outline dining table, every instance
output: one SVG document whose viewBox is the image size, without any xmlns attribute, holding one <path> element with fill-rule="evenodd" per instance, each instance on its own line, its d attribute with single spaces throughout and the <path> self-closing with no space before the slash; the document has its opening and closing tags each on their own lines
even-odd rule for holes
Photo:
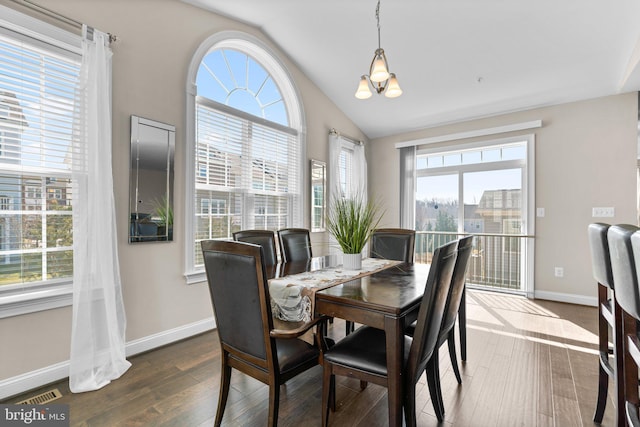
<svg viewBox="0 0 640 427">
<path fill-rule="evenodd" d="M 314 291 L 313 315 L 325 315 L 380 329 L 385 331 L 387 358 L 389 426 L 402 426 L 404 345 L 402 345 L 405 326 L 413 322 L 417 317 L 420 305 L 425 288 L 430 265 L 399 262 L 379 271 Z M 329 268 L 338 261 L 335 257 L 328 256 L 313 259 L 306 263 L 296 263 L 280 265 L 277 270 L 272 270 L 267 274 L 271 277 L 286 277 L 287 275 Z"/>
</svg>

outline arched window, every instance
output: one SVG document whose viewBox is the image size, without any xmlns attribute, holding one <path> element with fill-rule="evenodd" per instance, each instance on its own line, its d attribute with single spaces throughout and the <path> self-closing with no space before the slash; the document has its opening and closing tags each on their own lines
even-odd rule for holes
<svg viewBox="0 0 640 427">
<path fill-rule="evenodd" d="M 274 55 L 258 40 L 244 34 L 227 32 L 216 35 L 204 42 L 194 57 L 189 71 L 188 104 L 190 108 L 187 136 L 188 153 L 187 168 L 189 178 L 187 184 L 187 237 L 191 243 L 187 245 L 187 277 L 202 270 L 200 241 L 211 239 L 230 239 L 233 232 L 245 229 L 264 229 L 273 230 L 301 225 L 302 210 L 303 140 L 302 113 L 296 90 L 289 75 Z"/>
</svg>

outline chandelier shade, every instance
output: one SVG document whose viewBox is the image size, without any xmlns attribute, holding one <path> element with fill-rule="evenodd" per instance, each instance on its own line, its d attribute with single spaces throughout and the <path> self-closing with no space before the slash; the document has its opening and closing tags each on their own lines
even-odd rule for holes
<svg viewBox="0 0 640 427">
<path fill-rule="evenodd" d="M 378 48 L 376 49 L 370 66 L 368 75 L 362 75 L 355 96 L 359 99 L 367 99 L 371 97 L 372 93 L 369 85 L 374 88 L 377 94 L 385 93 L 385 97 L 390 98 L 395 98 L 399 96 L 403 93 L 399 85 L 396 75 L 390 72 L 387 59 L 384 51 L 380 46 L 380 21 L 379 16 L 380 0 L 378 0 L 376 11 L 376 15 L 378 34 Z"/>
</svg>

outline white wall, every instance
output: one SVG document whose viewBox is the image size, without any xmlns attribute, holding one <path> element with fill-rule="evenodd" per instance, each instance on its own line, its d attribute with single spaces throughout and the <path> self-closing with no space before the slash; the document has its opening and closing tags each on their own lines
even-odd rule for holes
<svg viewBox="0 0 640 427">
<path fill-rule="evenodd" d="M 183 277 L 185 241 L 181 231 L 184 227 L 185 185 L 184 167 L 185 109 L 187 69 L 192 56 L 202 42 L 216 32 L 228 30 L 244 31 L 261 39 L 278 53 L 292 76 L 302 98 L 307 128 L 307 157 L 326 161 L 328 156 L 327 142 L 329 129 L 334 127 L 347 134 L 364 139 L 362 132 L 267 38 L 258 30 L 177 1 L 169 0 L 46 0 L 46 7 L 107 32 L 117 35 L 118 40 L 113 46 L 113 168 L 118 224 L 120 264 L 127 319 L 127 339 L 131 352 L 202 329 L 213 316 L 206 282 L 187 286 Z M 174 242 L 127 244 L 130 123 L 131 114 L 176 125 L 175 184 L 175 217 Z M 67 307 L 0 320 L 0 399 L 3 384 L 19 382 L 38 370 L 49 371 L 49 376 L 39 375 L 52 381 L 54 376 L 66 371 L 63 365 L 69 358 L 71 308 Z M 327 251 L 321 246 L 326 240 L 324 234 L 313 233 L 314 253 L 321 255 Z M 0 4 L 22 11 L 26 11 L 8 0 L 0 0 Z M 37 17 L 42 17 L 32 12 L 25 12 Z"/>
<path fill-rule="evenodd" d="M 399 158 L 394 143 L 538 120 L 542 120 L 543 128 L 499 135 L 494 138 L 518 135 L 534 132 L 536 136 L 536 206 L 545 208 L 546 216 L 535 220 L 535 288 L 537 297 L 583 303 L 595 303 L 596 287 L 592 277 L 586 230 L 589 223 L 597 221 L 615 223 L 636 223 L 636 194 L 637 92 L 514 113 L 483 119 L 437 127 L 374 140 L 369 145 L 369 176 L 370 190 L 384 200 L 387 212 L 384 226 L 399 226 Z M 595 219 L 591 217 L 592 207 L 615 207 L 615 217 Z M 553 277 L 555 266 L 564 268 L 564 278 Z M 476 138 L 462 141 L 467 142 L 483 139 Z"/>
</svg>

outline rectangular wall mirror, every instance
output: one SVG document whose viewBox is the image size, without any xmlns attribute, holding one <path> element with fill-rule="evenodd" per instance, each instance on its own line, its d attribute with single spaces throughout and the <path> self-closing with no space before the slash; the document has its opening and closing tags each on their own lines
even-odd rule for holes
<svg viewBox="0 0 640 427">
<path fill-rule="evenodd" d="M 326 163 L 322 161 L 310 159 L 311 195 L 311 232 L 321 232 L 325 231 L 326 199 Z"/>
<path fill-rule="evenodd" d="M 167 124 L 131 115 L 131 151 L 130 174 L 130 203 L 129 242 L 173 241 L 173 191 L 174 169 L 175 127 Z"/>
</svg>

